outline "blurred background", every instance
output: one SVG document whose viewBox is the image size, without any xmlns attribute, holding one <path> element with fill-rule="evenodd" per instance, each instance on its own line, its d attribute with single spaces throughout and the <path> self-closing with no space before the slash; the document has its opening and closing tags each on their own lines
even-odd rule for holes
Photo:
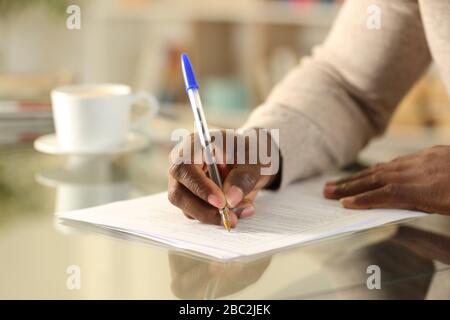
<svg viewBox="0 0 450 320">
<path fill-rule="evenodd" d="M 202 93 L 206 111 L 211 121 L 219 126 L 235 127 L 240 125 L 251 110 L 264 100 L 272 87 L 316 45 L 323 41 L 343 1 L 321 0 L 231 0 L 227 1 L 209 0 L 18 0 L 0 0 L 0 144 L 29 143 L 42 133 L 53 132 L 48 92 L 55 86 L 72 83 L 113 82 L 129 84 L 134 90 L 147 90 L 156 94 L 162 104 L 162 115 L 179 115 L 189 111 L 182 107 L 187 104 L 179 64 L 179 53 L 187 51 L 195 64 L 202 88 Z M 450 128 L 450 104 L 444 88 L 432 66 L 429 71 L 404 101 L 394 117 L 393 126 L 408 127 L 408 136 L 425 128 L 427 132 Z M 70 14 L 65 11 L 70 4 L 77 4 L 81 9 L 81 29 L 69 30 L 66 26 L 66 20 Z"/>
</svg>

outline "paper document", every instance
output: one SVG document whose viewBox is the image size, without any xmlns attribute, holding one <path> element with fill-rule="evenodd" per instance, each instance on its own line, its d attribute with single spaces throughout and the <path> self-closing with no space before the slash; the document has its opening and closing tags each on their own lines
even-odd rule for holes
<svg viewBox="0 0 450 320">
<path fill-rule="evenodd" d="M 292 185 L 278 192 L 262 191 L 255 203 L 256 213 L 251 217 L 239 221 L 237 227 L 230 232 L 225 231 L 222 226 L 208 225 L 186 218 L 179 209 L 170 204 L 167 198 L 167 193 L 161 193 L 141 198 L 119 202 L 92 208 L 63 213 L 59 215 L 61 218 L 86 222 L 148 238 L 179 248 L 185 249 L 224 260 L 244 257 L 262 253 L 352 231 L 362 230 L 391 222 L 425 215 L 420 212 L 390 209 L 360 210 L 350 210 L 342 208 L 338 201 L 324 199 L 322 195 L 323 184 L 330 178 L 321 177 Z"/>
</svg>

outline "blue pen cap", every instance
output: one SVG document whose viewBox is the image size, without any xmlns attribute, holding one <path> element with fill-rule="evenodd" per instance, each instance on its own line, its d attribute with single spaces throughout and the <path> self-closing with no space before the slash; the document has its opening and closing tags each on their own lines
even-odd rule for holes
<svg viewBox="0 0 450 320">
<path fill-rule="evenodd" d="M 186 92 L 190 89 L 198 89 L 199 87 L 196 80 L 193 68 L 187 55 L 187 54 L 183 53 L 182 55 L 181 53 L 181 60 L 182 70 L 186 88 Z"/>
</svg>

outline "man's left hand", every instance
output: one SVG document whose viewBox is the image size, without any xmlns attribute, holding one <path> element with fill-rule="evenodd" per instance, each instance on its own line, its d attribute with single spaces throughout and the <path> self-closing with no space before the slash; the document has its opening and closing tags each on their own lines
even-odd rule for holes
<svg viewBox="0 0 450 320">
<path fill-rule="evenodd" d="M 340 180 L 327 182 L 324 188 L 324 197 L 331 199 L 339 199 L 345 208 L 359 209 L 380 208 L 396 208 L 418 210 L 431 213 L 438 213 L 450 216 L 450 146 L 436 146 L 414 154 L 398 158 L 390 162 L 376 165 Z"/>
</svg>

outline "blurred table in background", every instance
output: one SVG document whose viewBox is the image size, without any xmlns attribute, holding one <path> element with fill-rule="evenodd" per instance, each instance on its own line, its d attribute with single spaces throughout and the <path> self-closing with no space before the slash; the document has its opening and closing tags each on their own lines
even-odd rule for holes
<svg viewBox="0 0 450 320">
<path fill-rule="evenodd" d="M 55 298 L 70 299 L 117 298 L 158 299 L 191 298 L 274 299 L 319 298 L 332 299 L 355 298 L 383 299 L 392 298 L 450 298 L 450 218 L 434 215 L 396 225 L 391 225 L 305 245 L 280 252 L 246 263 L 223 263 L 179 253 L 155 244 L 122 235 L 100 233 L 94 230 L 70 229 L 58 223 L 54 215 L 56 211 L 76 209 L 155 193 L 166 190 L 167 157 L 173 143 L 167 137 L 177 127 L 192 128 L 192 119 L 179 112 L 165 112 L 154 120 L 147 130 L 152 141 L 148 148 L 139 152 L 113 157 L 100 157 L 90 158 L 46 155 L 36 152 L 30 143 L 19 141 L 0 146 L 0 298 Z M 366 285 L 369 265 L 378 265 L 381 269 L 382 290 L 369 290 Z M 79 266 L 81 271 L 81 290 L 70 290 L 66 285 L 68 277 L 67 268 L 73 265 Z M 379 140 L 365 154 L 364 161 L 370 161 L 370 154 L 392 156 L 394 150 Z M 412 143 L 396 152 L 404 152 L 423 146 Z M 432 144 L 433 136 L 422 135 L 425 142 Z"/>
</svg>

